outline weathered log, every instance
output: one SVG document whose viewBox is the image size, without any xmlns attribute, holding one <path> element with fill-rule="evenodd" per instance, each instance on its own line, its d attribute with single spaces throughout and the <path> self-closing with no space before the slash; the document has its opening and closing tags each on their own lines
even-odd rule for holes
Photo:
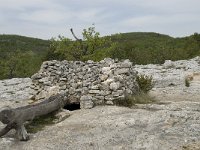
<svg viewBox="0 0 200 150">
<path fill-rule="evenodd" d="M 64 107 L 67 103 L 67 100 L 65 95 L 63 94 L 58 94 L 54 96 L 52 96 L 49 98 L 40 103 L 38 103 L 34 105 L 30 105 L 13 109 L 9 108 L 9 107 L 4 110 L 0 112 L 0 120 L 3 124 L 7 124 L 7 126 L 3 129 L 0 132 L 0 137 L 4 135 L 10 131 L 11 129 L 15 129 L 17 134 L 18 139 L 21 140 L 25 141 L 29 139 L 29 137 L 26 130 L 24 126 L 24 124 L 26 121 L 30 121 L 34 119 L 35 117 L 39 117 L 43 115 L 45 115 Z"/>
</svg>

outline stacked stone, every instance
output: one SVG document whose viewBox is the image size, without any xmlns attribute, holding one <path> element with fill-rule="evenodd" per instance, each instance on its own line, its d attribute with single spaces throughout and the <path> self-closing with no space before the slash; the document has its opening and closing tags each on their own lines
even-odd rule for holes
<svg viewBox="0 0 200 150">
<path fill-rule="evenodd" d="M 138 92 L 138 86 L 136 82 L 136 73 L 133 68 L 132 64 L 129 60 L 125 60 L 120 62 L 109 58 L 107 58 L 99 62 L 94 62 L 90 60 L 86 62 L 76 61 L 58 61 L 54 60 L 52 61 L 47 61 L 42 64 L 40 71 L 32 76 L 33 83 L 32 87 L 36 92 L 35 99 L 41 99 L 46 98 L 53 94 L 60 92 L 67 93 L 68 97 L 71 102 L 80 102 L 82 108 L 90 108 L 95 105 L 106 104 L 113 104 L 114 100 L 119 99 L 123 99 L 128 94 L 133 94 Z"/>
</svg>

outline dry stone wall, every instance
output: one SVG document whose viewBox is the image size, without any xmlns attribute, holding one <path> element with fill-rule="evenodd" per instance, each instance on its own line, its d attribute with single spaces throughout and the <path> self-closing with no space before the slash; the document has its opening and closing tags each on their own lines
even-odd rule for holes
<svg viewBox="0 0 200 150">
<path fill-rule="evenodd" d="M 128 94 L 133 94 L 138 92 L 138 87 L 137 83 L 135 79 L 137 74 L 134 70 L 132 64 L 129 60 L 120 61 L 107 58 L 99 62 L 94 62 L 90 60 L 86 62 L 76 61 L 57 61 L 55 60 L 51 61 L 47 61 L 43 63 L 39 72 L 33 75 L 32 78 L 33 83 L 31 87 L 35 92 L 35 99 L 42 99 L 48 97 L 53 94 L 60 92 L 67 93 L 68 97 L 72 103 L 75 102 L 80 102 L 81 108 L 90 108 L 95 105 L 104 104 L 113 104 L 115 99 L 123 99 Z"/>
</svg>

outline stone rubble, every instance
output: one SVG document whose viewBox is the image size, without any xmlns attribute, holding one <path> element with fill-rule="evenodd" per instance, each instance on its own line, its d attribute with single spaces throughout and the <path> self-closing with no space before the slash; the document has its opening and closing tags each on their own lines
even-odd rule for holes
<svg viewBox="0 0 200 150">
<path fill-rule="evenodd" d="M 39 72 L 33 75 L 32 78 L 33 83 L 31 87 L 36 93 L 35 99 L 37 100 L 46 98 L 56 93 L 61 92 L 67 93 L 68 97 L 71 102 L 80 102 L 82 108 L 91 108 L 95 105 L 104 104 L 112 104 L 115 99 L 121 98 L 125 98 L 126 94 L 133 94 L 138 92 L 138 86 L 136 80 L 136 73 L 133 68 L 132 64 L 129 60 L 119 61 L 107 58 L 99 62 L 87 61 L 88 62 L 74 61 L 57 61 L 55 60 L 51 61 L 47 61 L 43 63 Z"/>
</svg>

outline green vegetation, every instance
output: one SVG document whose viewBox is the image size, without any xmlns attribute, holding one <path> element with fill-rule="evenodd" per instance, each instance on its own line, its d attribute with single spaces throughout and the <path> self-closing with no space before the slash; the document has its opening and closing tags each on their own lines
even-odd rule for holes
<svg viewBox="0 0 200 150">
<path fill-rule="evenodd" d="M 186 77 L 185 79 L 185 86 L 188 87 L 190 86 L 190 82 Z"/>
<path fill-rule="evenodd" d="M 116 43 L 111 41 L 111 37 L 100 37 L 100 33 L 95 31 L 95 27 L 89 27 L 88 29 L 84 29 L 82 33 L 82 39 L 79 39 L 75 41 L 72 41 L 72 40 L 62 36 L 59 36 L 58 39 L 52 39 L 51 42 L 50 48 L 46 57 L 46 59 L 50 60 L 54 59 L 63 60 L 63 59 L 70 60 L 81 60 L 83 61 L 91 59 L 95 61 L 98 61 L 106 57 L 110 57 L 110 56 L 112 52 L 110 52 L 116 48 Z"/>
<path fill-rule="evenodd" d="M 63 60 L 65 59 L 70 60 L 81 60 L 83 61 L 91 59 L 91 60 L 98 61 L 107 57 L 122 59 L 129 59 L 135 64 L 164 63 L 165 60 L 173 60 L 188 59 L 196 56 L 200 56 L 200 34 L 196 33 L 190 36 L 182 38 L 174 38 L 169 36 L 156 33 L 134 32 L 136 33 L 122 33 L 109 36 L 101 37 L 99 32 L 96 32 L 94 27 L 92 27 L 83 30 L 82 36 L 82 40 L 71 40 L 66 37 L 60 36 L 51 40 L 44 40 L 14 35 L 0 35 L 0 79 L 3 79 L 17 77 L 29 77 L 33 74 L 38 71 L 42 62 L 46 60 L 54 60 L 52 59 Z"/>
<path fill-rule="evenodd" d="M 34 53 L 43 55 L 47 53 L 46 52 L 49 46 L 50 42 L 50 41 L 34 38 L 22 36 L 16 35 L 8 35 L 2 34 L 4 35 L 0 35 L 0 48 L 1 56 L 7 55 L 6 54 L 7 52 L 11 52 L 14 51 L 19 50 L 23 52 L 28 51 L 32 51 Z"/>
<path fill-rule="evenodd" d="M 188 76 L 186 77 L 185 78 L 185 85 L 186 87 L 190 87 L 190 83 L 193 79 L 193 77 L 192 76 Z"/>
<path fill-rule="evenodd" d="M 138 82 L 139 87 L 142 92 L 146 93 L 153 88 L 153 80 L 152 76 L 142 75 L 138 75 L 136 78 L 137 84 Z"/>
<path fill-rule="evenodd" d="M 50 52 L 55 60 L 55 58 L 62 60 L 62 59 L 77 60 L 86 60 L 90 59 L 96 61 L 100 60 L 106 57 L 116 58 L 121 59 L 130 59 L 135 64 L 164 63 L 165 60 L 173 60 L 188 59 L 200 55 L 200 34 L 195 33 L 195 34 L 188 37 L 180 38 L 174 38 L 169 36 L 156 33 L 134 32 L 136 33 L 122 33 L 104 37 L 100 38 L 99 33 L 95 31 L 95 28 L 89 28 L 88 30 L 84 30 L 83 35 L 83 41 L 81 47 L 80 41 L 72 41 L 63 37 L 53 41 L 53 47 L 51 47 Z M 84 53 L 84 45 L 88 48 L 87 53 Z M 51 59 L 51 57 L 47 57 L 47 59 Z"/>
<path fill-rule="evenodd" d="M 140 90 L 141 91 L 137 94 L 133 95 L 128 95 L 124 98 L 126 99 L 117 99 L 114 101 L 115 105 L 120 106 L 128 107 L 130 108 L 136 104 L 145 104 L 152 103 L 156 101 L 153 97 L 149 96 L 148 91 L 152 89 L 154 85 L 153 84 L 153 80 L 152 76 L 140 75 L 139 74 L 136 78 L 136 80 L 139 86 Z"/>
<path fill-rule="evenodd" d="M 10 78 L 17 77 L 27 77 L 33 74 L 38 71 L 40 64 L 41 66 L 42 61 L 41 57 L 38 56 L 31 51 L 22 52 L 18 50 L 16 51 L 6 53 L 6 55 L 4 58 L 0 59 L 0 79 Z"/>
<path fill-rule="evenodd" d="M 200 34 L 195 33 L 194 35 L 188 37 L 180 38 L 173 38 L 169 36 L 164 35 L 155 33 L 123 33 L 125 34 L 121 34 L 120 38 L 118 38 L 114 39 L 115 36 L 113 36 L 113 40 L 121 44 L 119 45 L 118 45 L 116 50 L 114 51 L 113 56 L 120 59 L 125 59 L 123 58 L 129 59 L 136 64 L 143 64 L 156 63 L 161 64 L 159 63 L 164 63 L 165 60 L 173 60 L 188 59 L 198 55 L 200 55 Z"/>
<path fill-rule="evenodd" d="M 41 64 L 47 52 L 48 46 L 51 43 L 48 41 L 34 38 L 30 38 L 21 36 L 13 35 L 0 35 L 0 79 L 12 78 L 17 77 L 29 77 L 33 74 L 38 71 Z"/>
</svg>

